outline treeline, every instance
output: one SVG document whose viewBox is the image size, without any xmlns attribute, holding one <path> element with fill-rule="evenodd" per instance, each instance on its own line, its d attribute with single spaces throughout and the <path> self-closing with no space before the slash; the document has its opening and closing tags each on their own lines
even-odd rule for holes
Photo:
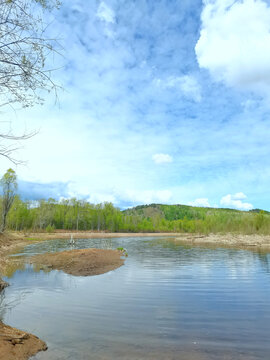
<svg viewBox="0 0 270 360">
<path fill-rule="evenodd" d="M 119 232 L 172 232 L 195 233 L 221 233 L 232 232 L 248 234 L 270 234 L 270 215 L 266 212 L 247 212 L 225 209 L 198 208 L 180 205 L 161 205 L 155 204 L 147 206 L 143 206 L 123 211 L 115 207 L 110 203 L 105 203 L 94 205 L 82 200 L 72 199 L 57 201 L 53 199 L 36 201 L 22 201 L 17 195 L 7 217 L 7 228 L 11 230 L 22 231 L 46 231 L 51 233 L 54 229 Z"/>
</svg>

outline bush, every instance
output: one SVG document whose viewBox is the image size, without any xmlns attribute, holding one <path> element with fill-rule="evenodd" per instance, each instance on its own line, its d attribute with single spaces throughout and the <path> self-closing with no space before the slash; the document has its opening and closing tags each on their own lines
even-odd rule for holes
<svg viewBox="0 0 270 360">
<path fill-rule="evenodd" d="M 47 233 L 51 233 L 54 232 L 55 228 L 54 226 L 48 225 L 45 230 Z"/>
</svg>

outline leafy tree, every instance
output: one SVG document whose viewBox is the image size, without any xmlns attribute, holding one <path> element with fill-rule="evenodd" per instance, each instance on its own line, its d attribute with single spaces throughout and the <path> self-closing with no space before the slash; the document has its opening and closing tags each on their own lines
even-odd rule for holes
<svg viewBox="0 0 270 360">
<path fill-rule="evenodd" d="M 0 183 L 2 187 L 3 196 L 2 201 L 2 218 L 0 231 L 3 233 L 6 227 L 6 221 L 8 213 L 14 201 L 16 193 L 17 187 L 17 177 L 15 171 L 10 168 L 6 172 L 1 179 Z"/>
</svg>

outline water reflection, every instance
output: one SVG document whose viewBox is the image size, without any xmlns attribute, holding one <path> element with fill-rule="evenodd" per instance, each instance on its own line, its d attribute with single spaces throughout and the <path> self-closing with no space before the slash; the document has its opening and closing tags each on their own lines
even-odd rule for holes
<svg viewBox="0 0 270 360">
<path fill-rule="evenodd" d="M 269 254 L 233 249 L 210 249 L 198 247 L 194 248 L 176 243 L 172 239 L 140 238 L 129 238 L 113 239 L 81 239 L 76 241 L 74 248 L 86 248 L 90 247 L 115 248 L 122 246 L 127 249 L 129 255 L 124 266 L 107 274 L 91 277 L 74 277 L 58 271 L 45 272 L 35 269 L 28 265 L 22 268 L 21 257 L 51 251 L 61 251 L 71 248 L 67 240 L 49 241 L 28 246 L 23 252 L 14 257 L 15 261 L 9 271 L 11 287 L 5 289 L 5 303 L 15 301 L 11 309 L 3 313 L 3 317 L 6 322 L 34 333 L 46 341 L 49 346 L 48 352 L 36 355 L 35 359 L 174 359 L 267 359 L 270 352 L 268 337 L 270 330 L 270 315 Z"/>
<path fill-rule="evenodd" d="M 3 319 L 6 308 L 5 303 L 5 290 L 1 291 L 3 292 L 0 292 L 0 321 L 2 321 L 2 319 Z"/>
</svg>

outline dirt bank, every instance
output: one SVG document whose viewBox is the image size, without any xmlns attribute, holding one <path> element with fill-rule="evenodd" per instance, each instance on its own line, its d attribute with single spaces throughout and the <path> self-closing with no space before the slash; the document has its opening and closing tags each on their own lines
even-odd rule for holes
<svg viewBox="0 0 270 360">
<path fill-rule="evenodd" d="M 30 334 L 8 326 L 0 322 L 0 360 L 25 360 L 34 355 L 40 351 L 44 351 L 48 348 L 45 343 L 35 336 Z"/>
<path fill-rule="evenodd" d="M 236 248 L 253 250 L 261 250 L 270 251 L 270 235 L 248 235 L 234 234 L 228 233 L 226 234 L 211 234 L 207 235 L 191 234 L 179 234 L 173 241 L 190 245 L 206 245 L 212 247 L 219 247 Z"/>
<path fill-rule="evenodd" d="M 57 253 L 48 253 L 34 256 L 29 259 L 30 263 L 36 265 L 40 267 L 45 267 L 51 269 L 55 269 L 64 271 L 66 273 L 77 276 L 84 276 L 97 275 L 102 274 L 115 269 L 123 265 L 124 261 L 121 257 L 121 252 L 116 250 L 88 249 L 81 250 L 73 250 L 65 251 Z"/>
</svg>

